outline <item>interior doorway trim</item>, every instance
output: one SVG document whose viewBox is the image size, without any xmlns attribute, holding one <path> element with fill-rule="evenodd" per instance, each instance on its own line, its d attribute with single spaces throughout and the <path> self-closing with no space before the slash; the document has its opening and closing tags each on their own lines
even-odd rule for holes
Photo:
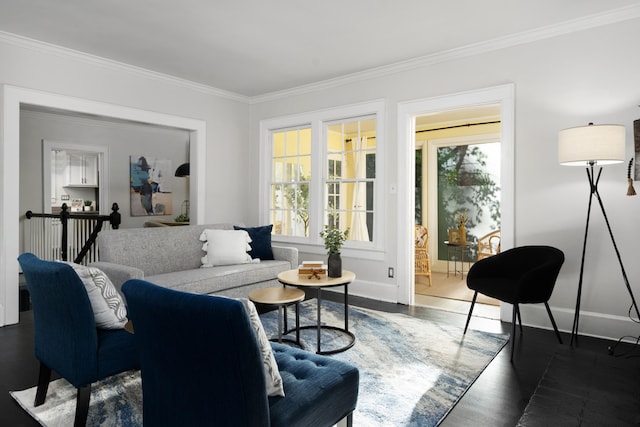
<svg viewBox="0 0 640 427">
<path fill-rule="evenodd" d="M 0 179 L 0 256 L 0 326 L 18 323 L 19 319 L 18 277 L 19 271 L 17 260 L 19 253 L 19 228 L 21 216 L 18 203 L 20 191 L 19 185 L 20 111 L 21 105 L 30 105 L 92 115 L 184 129 L 190 132 L 190 149 L 191 177 L 190 186 L 191 218 L 196 223 L 204 222 L 205 195 L 206 121 L 193 119 L 94 101 L 9 85 L 0 85 Z"/>
<path fill-rule="evenodd" d="M 111 212 L 111 207 L 109 199 L 109 185 L 110 181 L 109 166 L 109 147 L 105 146 L 96 146 L 77 144 L 57 140 L 43 139 L 43 146 L 42 154 L 43 162 L 43 212 L 50 214 L 52 211 L 52 166 L 51 161 L 52 155 L 52 151 L 60 150 L 67 151 L 73 151 L 85 153 L 95 153 L 98 157 L 98 169 L 97 173 L 98 181 L 97 185 L 98 189 L 98 198 L 96 201 L 99 208 L 99 214 L 108 216 Z M 71 201 L 67 202 L 70 208 Z"/>
<path fill-rule="evenodd" d="M 514 98 L 515 88 L 513 83 L 493 87 L 447 95 L 398 103 L 398 171 L 407 170 L 406 174 L 398 173 L 398 228 L 397 232 L 398 264 L 397 272 L 398 288 L 397 302 L 404 304 L 413 304 L 415 296 L 413 243 L 415 200 L 414 202 L 415 168 L 406 166 L 414 163 L 415 149 L 415 118 L 422 115 L 456 109 L 470 108 L 490 104 L 499 104 L 501 111 L 501 213 L 502 247 L 506 249 L 514 246 L 514 191 L 515 183 L 514 166 L 515 102 Z M 509 314 L 502 308 L 501 317 Z"/>
</svg>

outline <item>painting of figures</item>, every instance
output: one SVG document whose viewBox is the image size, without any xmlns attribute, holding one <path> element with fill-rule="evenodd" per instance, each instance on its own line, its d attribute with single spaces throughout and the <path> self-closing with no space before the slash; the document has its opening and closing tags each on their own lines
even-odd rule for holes
<svg viewBox="0 0 640 427">
<path fill-rule="evenodd" d="M 172 169 L 171 160 L 164 160 L 142 155 L 132 155 L 130 158 L 130 196 L 131 216 L 168 215 L 172 215 L 172 198 L 171 185 Z"/>
</svg>

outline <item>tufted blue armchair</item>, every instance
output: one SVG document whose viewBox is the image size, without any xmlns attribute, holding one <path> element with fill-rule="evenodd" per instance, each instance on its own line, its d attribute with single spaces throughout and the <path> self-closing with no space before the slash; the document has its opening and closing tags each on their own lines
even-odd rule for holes
<svg viewBox="0 0 640 427">
<path fill-rule="evenodd" d="M 256 336 L 243 303 L 237 300 L 215 296 L 192 294 L 164 288 L 142 280 L 134 279 L 126 282 L 122 288 L 128 302 L 129 314 L 140 350 L 143 394 L 143 418 L 145 427 L 173 425 L 184 427 L 193 426 L 219 426 L 247 427 L 266 426 L 296 427 L 331 426 L 346 417 L 349 426 L 356 405 L 359 383 L 359 372 L 357 368 L 332 358 L 275 343 L 271 344 L 283 381 L 285 396 L 268 397 L 266 389 L 261 354 Z"/>
<path fill-rule="evenodd" d="M 74 426 L 85 426 L 88 412 L 92 383 L 115 374 L 139 367 L 138 357 L 133 336 L 124 330 L 103 330 L 96 327 L 93 311 L 84 285 L 71 266 L 63 263 L 41 260 L 31 253 L 20 254 L 18 259 L 25 277 L 32 301 L 34 324 L 35 357 L 41 362 L 36 396 L 34 405 L 39 406 L 45 402 L 52 369 L 77 388 L 77 402 Z"/>
</svg>

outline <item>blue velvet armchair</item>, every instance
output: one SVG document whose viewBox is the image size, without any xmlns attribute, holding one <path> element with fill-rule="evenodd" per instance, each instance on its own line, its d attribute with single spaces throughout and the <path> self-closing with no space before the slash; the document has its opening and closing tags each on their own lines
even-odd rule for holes
<svg viewBox="0 0 640 427">
<path fill-rule="evenodd" d="M 142 280 L 134 279 L 126 282 L 122 288 L 128 303 L 129 314 L 140 350 L 143 394 L 143 418 L 145 427 L 173 425 L 184 427 L 193 426 L 225 426 L 242 427 L 269 426 L 296 427 L 331 426 L 346 417 L 350 426 L 356 404 L 359 384 L 359 372 L 356 367 L 329 357 L 275 343 L 271 345 L 283 382 L 285 396 L 268 397 L 262 358 L 256 335 L 244 304 L 237 300 L 223 297 L 185 293 L 158 286 Z"/>
<path fill-rule="evenodd" d="M 77 403 L 74 426 L 84 426 L 88 413 L 92 383 L 118 373 L 139 368 L 139 361 L 133 336 L 124 330 L 103 330 L 96 327 L 93 311 L 85 286 L 72 267 L 65 263 L 45 261 L 30 253 L 20 254 L 18 259 L 26 280 L 26 284 L 31 296 L 34 321 L 34 337 L 35 357 L 41 362 L 36 396 L 34 405 L 39 406 L 45 401 L 52 370 L 77 388 Z"/>
</svg>

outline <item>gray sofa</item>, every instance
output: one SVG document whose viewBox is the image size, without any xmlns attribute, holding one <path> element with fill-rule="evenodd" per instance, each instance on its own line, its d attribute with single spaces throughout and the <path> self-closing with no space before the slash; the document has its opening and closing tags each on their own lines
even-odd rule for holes
<svg viewBox="0 0 640 427">
<path fill-rule="evenodd" d="M 212 224 L 169 227 L 124 229 L 103 231 L 98 235 L 99 261 L 90 265 L 104 270 L 119 291 L 125 281 L 131 279 L 143 279 L 171 289 L 200 294 L 215 294 L 233 297 L 246 297 L 250 291 L 254 289 L 278 285 L 277 273 L 298 267 L 298 249 L 291 247 L 272 246 L 275 260 L 262 260 L 258 263 L 253 263 L 201 268 L 201 259 L 205 253 L 202 249 L 203 243 L 199 238 L 204 229 L 233 229 L 233 224 Z"/>
</svg>

